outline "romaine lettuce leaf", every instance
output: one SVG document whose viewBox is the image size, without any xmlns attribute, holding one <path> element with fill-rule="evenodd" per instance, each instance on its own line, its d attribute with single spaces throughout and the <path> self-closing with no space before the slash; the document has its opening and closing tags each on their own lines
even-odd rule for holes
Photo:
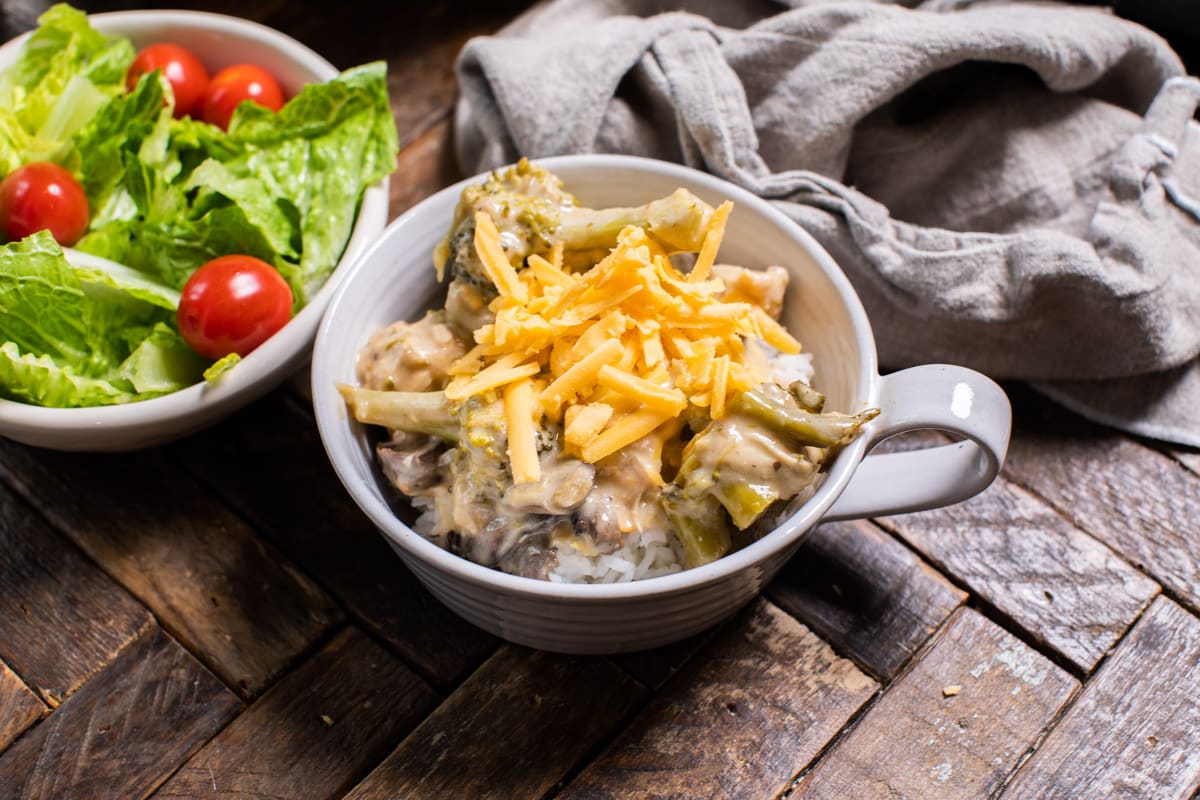
<svg viewBox="0 0 1200 800">
<path fill-rule="evenodd" d="M 76 273 L 62 256 L 62 251 L 49 233 L 43 232 L 0 248 L 0 323 L 4 341 L 14 343 L 21 351 L 46 355 L 58 361 L 81 364 L 88 360 L 91 350 L 87 329 L 88 322 L 84 310 L 88 303 L 83 287 Z"/>
<path fill-rule="evenodd" d="M 130 382 L 140 397 L 145 398 L 170 393 L 198 382 L 209 362 L 192 351 L 176 330 L 159 321 L 119 367 L 118 373 Z"/>
<path fill-rule="evenodd" d="M 136 392 L 108 381 L 79 375 L 73 368 L 59 364 L 48 356 L 22 352 L 12 341 L 0 344 L 0 388 L 6 398 L 48 407 L 79 407 L 118 404 L 141 399 Z"/>
<path fill-rule="evenodd" d="M 34 160 L 53 159 L 70 137 L 81 128 L 112 98 L 123 92 L 125 72 L 135 56 L 133 45 L 126 39 L 110 39 L 91 28 L 85 14 L 65 4 L 58 4 L 47 10 L 39 19 L 39 25 L 26 42 L 16 63 L 0 77 L 0 171 L 6 173 L 20 165 Z"/>
<path fill-rule="evenodd" d="M 307 86 L 277 113 L 246 103 L 235 112 L 227 137 L 211 125 L 171 118 L 142 83 L 126 100 L 117 99 L 75 139 L 86 186 L 97 194 L 98 219 L 76 247 L 147 272 L 178 288 L 206 260 L 232 252 L 250 254 L 274 265 L 288 281 L 299 309 L 325 283 L 349 241 L 364 189 L 393 171 L 399 140 L 388 102 L 385 63 L 377 62 L 347 71 L 329 82 Z M 149 113 L 157 112 L 152 128 L 146 128 Z"/>
<path fill-rule="evenodd" d="M 95 114 L 92 119 L 74 135 L 69 160 L 77 167 L 91 210 L 90 228 L 94 230 L 116 219 L 133 219 L 138 210 L 129 198 L 126 183 L 128 163 L 140 161 L 161 171 L 166 168 L 165 149 L 168 141 L 171 115 L 170 109 L 164 106 L 165 82 L 153 73 L 143 77 L 130 93 L 115 97 Z"/>
<path fill-rule="evenodd" d="M 385 62 L 375 62 L 345 71 L 333 81 L 307 86 L 276 114 L 253 104 L 242 104 L 233 115 L 229 130 L 230 140 L 246 144 L 246 153 L 229 164 L 231 171 L 261 176 L 295 207 L 300 223 L 301 256 L 293 277 L 284 272 L 298 297 L 306 300 L 325 282 L 348 242 L 363 190 L 395 170 L 398 138 L 388 100 Z"/>
<path fill-rule="evenodd" d="M 51 406 L 81 406 L 124 402 L 174 391 L 198 381 L 207 362 L 190 350 L 171 326 L 179 294 L 143 274 L 120 266 L 91 263 L 78 267 L 72 265 L 49 233 L 41 232 L 23 240 L 0 247 L 0 371 L 0 395 Z"/>
<path fill-rule="evenodd" d="M 90 204 L 89 230 L 74 248 L 116 262 L 116 266 L 72 266 L 46 233 L 0 249 L 0 394 L 46 405 L 89 405 L 125 402 L 176 390 L 198 380 L 207 363 L 184 345 L 173 320 L 179 290 L 199 265 L 232 252 L 254 256 L 274 265 L 290 284 L 299 310 L 328 278 L 348 243 L 365 188 L 394 171 L 399 142 L 388 100 L 385 63 L 378 62 L 347 71 L 327 83 L 307 86 L 277 114 L 247 102 L 236 111 L 228 133 L 199 120 L 173 118 L 169 84 L 159 74 L 144 75 L 130 92 L 125 91 L 125 73 L 135 54 L 131 43 L 95 32 L 84 13 L 60 3 L 44 13 L 15 65 L 0 75 L 0 174 L 33 160 L 56 160 L 80 177 Z M 232 368 L 236 358 L 211 364 L 207 376 Z"/>
</svg>

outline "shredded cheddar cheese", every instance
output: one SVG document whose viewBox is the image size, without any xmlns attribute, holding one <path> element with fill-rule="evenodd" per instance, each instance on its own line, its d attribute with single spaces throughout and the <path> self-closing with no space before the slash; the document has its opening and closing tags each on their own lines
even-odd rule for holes
<svg viewBox="0 0 1200 800">
<path fill-rule="evenodd" d="M 585 272 L 564 269 L 561 244 L 546 257 L 532 254 L 519 272 L 505 255 L 495 223 L 485 212 L 476 214 L 475 245 L 486 274 L 500 293 L 490 305 L 495 321 L 475 331 L 475 346 L 452 366 L 445 396 L 455 401 L 493 390 L 503 396 L 514 481 L 537 481 L 540 475 L 534 428 L 540 415 L 562 424 L 566 450 L 593 464 L 682 417 L 690 405 L 707 409 L 711 417 L 721 419 L 733 394 L 759 385 L 766 377 L 766 360 L 754 340 L 758 338 L 785 353 L 800 352 L 800 344 L 762 308 L 743 299 L 725 302 L 723 281 L 709 277 L 732 205 L 726 202 L 715 211 L 692 270 L 685 275 L 673 266 L 664 248 L 640 227 L 621 231 L 616 248 Z"/>
<path fill-rule="evenodd" d="M 733 206 L 732 201 L 725 201 L 713 212 L 713 218 L 697 259 L 688 277 L 691 282 L 697 282 L 704 281 L 708 276 L 709 272 L 715 261 L 716 255 L 723 237 L 724 227 Z"/>
<path fill-rule="evenodd" d="M 599 402 L 594 402 L 584 405 L 575 405 L 568 408 L 565 417 L 564 437 L 569 444 L 581 447 L 598 435 L 603 428 L 613 416 L 614 410 L 612 406 Z"/>
<path fill-rule="evenodd" d="M 502 296 L 509 296 L 521 302 L 527 299 L 527 294 L 501 245 L 499 231 L 490 216 L 483 212 L 477 212 L 475 216 L 476 225 L 474 242 L 485 272 Z"/>
<path fill-rule="evenodd" d="M 514 483 L 537 482 L 541 477 L 540 464 L 537 452 L 532 380 L 528 377 L 524 377 L 510 383 L 505 387 L 503 397 L 507 430 L 508 446 L 508 454 L 512 469 Z"/>
</svg>

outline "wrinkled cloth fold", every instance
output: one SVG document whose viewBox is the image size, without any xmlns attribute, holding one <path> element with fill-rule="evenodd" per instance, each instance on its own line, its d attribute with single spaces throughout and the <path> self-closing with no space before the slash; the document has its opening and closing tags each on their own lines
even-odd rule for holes
<svg viewBox="0 0 1200 800">
<path fill-rule="evenodd" d="M 1179 59 L 1162 38 L 1103 9 L 1031 2 L 925 2 L 914 8 L 876 2 L 678 3 L 669 10 L 651 0 L 560 0 L 536 7 L 498 35 L 472 39 L 459 55 L 455 138 L 460 168 L 475 173 L 517 160 L 569 153 L 622 152 L 681 162 L 721 176 L 771 201 L 816 237 L 847 273 L 867 308 L 884 368 L 932 362 L 960 363 L 1000 379 L 1023 379 L 1085 416 L 1133 433 L 1200 447 L 1200 126 L 1192 119 L 1200 102 L 1200 80 L 1186 75 Z"/>
</svg>

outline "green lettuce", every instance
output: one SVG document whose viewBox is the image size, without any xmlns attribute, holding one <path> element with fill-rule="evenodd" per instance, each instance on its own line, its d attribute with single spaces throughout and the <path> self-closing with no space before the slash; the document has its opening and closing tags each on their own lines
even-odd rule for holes
<svg viewBox="0 0 1200 800">
<path fill-rule="evenodd" d="M 299 309 L 322 286 L 338 262 L 352 232 L 363 190 L 393 171 L 399 141 L 387 97 L 386 64 L 379 61 L 349 70 L 329 82 L 307 86 L 277 113 L 246 102 L 235 111 L 227 135 L 200 121 L 173 119 L 161 102 L 161 85 L 145 77 L 129 95 L 115 99 L 76 137 L 75 147 L 89 198 L 96 196 L 97 220 L 77 248 L 154 274 L 172 286 L 181 286 L 195 269 L 209 259 L 233 252 L 252 255 L 274 265 L 290 284 Z"/>
<path fill-rule="evenodd" d="M 146 74 L 127 92 L 124 77 L 135 53 L 131 42 L 95 32 L 84 14 L 62 3 L 46 10 L 13 67 L 0 74 L 0 172 L 36 160 L 53 160 L 73 171 L 89 197 L 89 228 L 74 248 L 124 266 L 101 269 L 72 266 L 45 234 L 3 247 L 0 262 L 0 395 L 47 405 L 90 405 L 127 402 L 169 392 L 236 367 L 237 358 L 210 365 L 184 346 L 174 320 L 179 291 L 196 268 L 219 256 L 235 253 L 255 256 L 275 266 L 291 286 L 298 311 L 326 281 L 347 246 L 365 189 L 394 171 L 399 141 L 388 101 L 386 65 L 380 61 L 345 71 L 329 82 L 306 86 L 277 113 L 247 102 L 236 109 L 227 132 L 199 120 L 174 118 L 170 85 L 158 72 Z"/>
<path fill-rule="evenodd" d="M 0 76 L 0 169 L 6 174 L 21 164 L 36 160 L 62 160 L 62 151 L 73 134 L 85 125 L 100 108 L 125 90 L 125 74 L 135 55 L 135 50 L 129 40 L 108 38 L 91 28 L 84 13 L 60 3 L 48 9 L 39 19 L 39 28 L 32 32 L 15 64 Z"/>
<path fill-rule="evenodd" d="M 172 324 L 179 297 L 175 290 L 123 265 L 71 264 L 51 235 L 45 231 L 0 247 L 0 310 L 5 340 L 0 347 L 0 390 L 9 398 L 49 406 L 87 406 L 127 402 L 172 392 L 198 381 L 207 363 L 188 348 Z"/>
</svg>

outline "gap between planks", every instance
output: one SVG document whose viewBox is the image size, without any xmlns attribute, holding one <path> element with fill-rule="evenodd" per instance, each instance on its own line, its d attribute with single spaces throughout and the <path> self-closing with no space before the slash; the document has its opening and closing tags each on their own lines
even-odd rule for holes
<svg viewBox="0 0 1200 800">
<path fill-rule="evenodd" d="M 923 651 L 812 770 L 794 785 L 793 798 L 887 798 L 897 796 L 969 799 L 993 791 L 1015 767 L 1027 749 L 1070 696 L 1079 682 L 973 609 L 959 609 Z"/>
</svg>

